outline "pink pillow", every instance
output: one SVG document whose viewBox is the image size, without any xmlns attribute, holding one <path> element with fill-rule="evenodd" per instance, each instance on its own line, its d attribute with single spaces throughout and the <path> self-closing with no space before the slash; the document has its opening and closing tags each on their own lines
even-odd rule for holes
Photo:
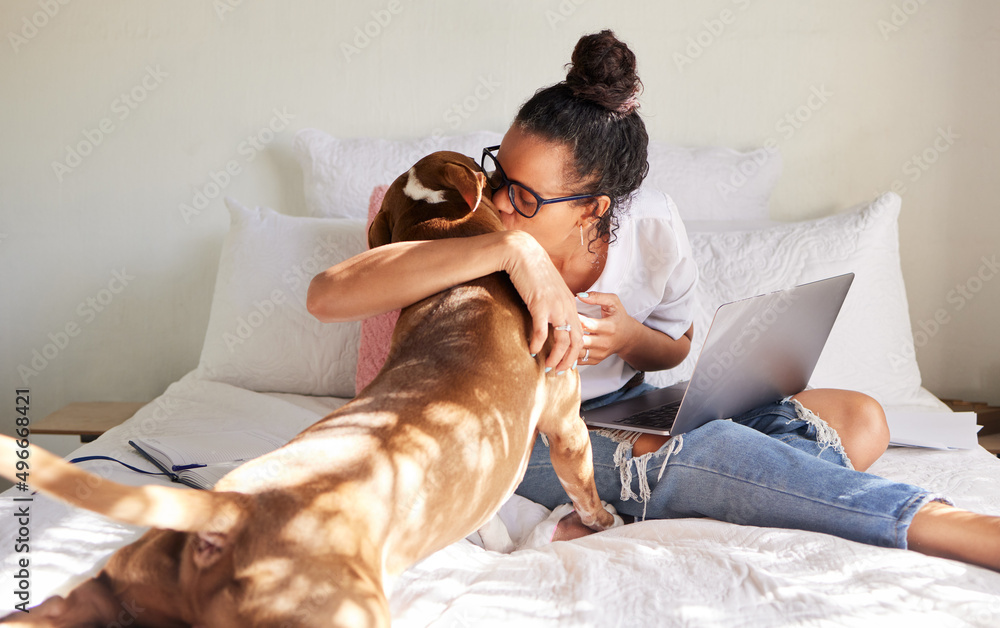
<svg viewBox="0 0 1000 628">
<path fill-rule="evenodd" d="M 356 376 L 356 391 L 359 392 L 371 382 L 383 366 L 389 352 L 391 336 L 399 315 L 399 309 L 362 320 L 358 362 Z M 385 185 L 375 186 L 370 196 L 367 223 L 369 228 L 380 208 L 384 197 L 389 186 Z"/>
</svg>

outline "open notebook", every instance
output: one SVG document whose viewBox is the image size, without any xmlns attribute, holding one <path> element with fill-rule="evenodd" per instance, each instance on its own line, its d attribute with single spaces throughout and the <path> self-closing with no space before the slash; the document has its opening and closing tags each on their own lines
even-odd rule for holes
<svg viewBox="0 0 1000 628">
<path fill-rule="evenodd" d="M 277 449 L 286 443 L 286 439 L 258 430 L 242 430 L 191 435 L 138 438 L 128 441 L 131 446 L 174 481 L 199 489 L 210 489 L 226 474 L 247 461 Z"/>
</svg>

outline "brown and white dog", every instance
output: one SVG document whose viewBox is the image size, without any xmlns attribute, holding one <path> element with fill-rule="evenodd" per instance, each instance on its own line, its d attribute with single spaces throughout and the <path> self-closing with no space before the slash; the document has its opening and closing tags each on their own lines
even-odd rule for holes
<svg viewBox="0 0 1000 628">
<path fill-rule="evenodd" d="M 428 555 L 472 533 L 490 519 L 521 480 L 537 432 L 547 435 L 554 467 L 586 526 L 604 530 L 622 521 L 603 508 L 594 484 L 590 442 L 579 412 L 579 378 L 574 370 L 560 376 L 544 374 L 545 350 L 533 359 L 528 350 L 530 315 L 505 274 L 497 273 L 432 296 L 401 311 L 387 361 L 377 378 L 352 401 L 308 428 L 280 449 L 249 462 L 225 476 L 211 492 L 154 486 L 131 487 L 98 478 L 43 450 L 31 447 L 30 484 L 41 492 L 124 522 L 156 528 L 114 554 L 101 572 L 64 597 L 51 598 L 27 614 L 14 613 L 3 620 L 13 625 L 102 626 L 119 621 L 124 607 L 136 612 L 135 625 L 154 627 L 203 626 L 214 628 L 257 626 L 387 626 L 390 622 L 384 580 Z M 370 247 L 401 240 L 467 236 L 502 229 L 496 209 L 482 194 L 485 177 L 470 158 L 445 152 L 428 155 L 393 183 L 369 232 Z M 17 445 L 5 436 L 0 443 L 0 472 L 12 476 Z M 80 480 L 97 487 L 85 500 L 70 490 Z"/>
</svg>

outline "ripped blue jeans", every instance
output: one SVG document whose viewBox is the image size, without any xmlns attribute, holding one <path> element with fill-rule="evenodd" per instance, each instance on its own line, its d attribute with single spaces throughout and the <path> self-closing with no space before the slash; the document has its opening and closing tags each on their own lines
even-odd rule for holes
<svg viewBox="0 0 1000 628">
<path fill-rule="evenodd" d="M 835 430 L 795 400 L 788 398 L 750 411 L 729 420 L 716 420 L 668 441 L 658 450 L 633 459 L 631 449 L 638 433 L 603 430 L 590 432 L 597 487 L 602 499 L 614 505 L 618 511 L 641 519 L 704 517 L 740 524 L 821 532 L 872 545 L 906 549 L 908 528 L 915 513 L 930 500 L 949 501 L 921 488 L 853 470 Z M 552 469 L 548 448 L 540 437 L 536 441 L 524 478 L 515 493 L 551 508 L 569 501 Z"/>
</svg>

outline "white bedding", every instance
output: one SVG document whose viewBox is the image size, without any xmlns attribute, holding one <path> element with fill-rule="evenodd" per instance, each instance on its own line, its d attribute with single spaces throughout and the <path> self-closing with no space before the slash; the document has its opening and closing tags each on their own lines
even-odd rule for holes
<svg viewBox="0 0 1000 628">
<path fill-rule="evenodd" d="M 708 520 L 687 519 L 638 523 L 575 541 L 556 543 L 507 555 L 483 550 L 465 539 L 433 555 L 399 577 L 390 596 L 395 626 L 476 626 L 493 625 L 546 626 L 684 625 L 699 626 L 869 626 L 888 621 L 885 625 L 994 626 L 1000 618 L 1000 573 L 904 551 L 871 547 L 816 533 L 739 526 Z M 106 454 L 135 465 L 150 468 L 125 442 L 133 436 L 260 428 L 290 437 L 346 400 L 286 394 L 252 392 L 231 385 L 202 380 L 192 371 L 127 422 L 81 448 L 73 456 Z M 31 504 L 30 545 L 32 605 L 55 593 L 66 593 L 83 579 L 95 574 L 114 550 L 136 539 L 143 531 L 37 496 Z M 871 471 L 895 480 L 911 482 L 948 495 L 960 506 L 1000 516 L 1000 462 L 983 449 L 948 452 L 892 448 Z M 4 609 L 12 607 L 16 560 L 26 555 L 13 553 L 17 531 L 11 488 L 0 504 L 3 562 L 1 588 Z M 131 484 L 169 481 L 137 474 L 111 462 L 91 461 L 81 465 L 105 477 Z M 541 508 L 517 497 L 504 508 L 508 517 L 530 519 Z M 524 533 L 511 525 L 514 537 Z"/>
</svg>

